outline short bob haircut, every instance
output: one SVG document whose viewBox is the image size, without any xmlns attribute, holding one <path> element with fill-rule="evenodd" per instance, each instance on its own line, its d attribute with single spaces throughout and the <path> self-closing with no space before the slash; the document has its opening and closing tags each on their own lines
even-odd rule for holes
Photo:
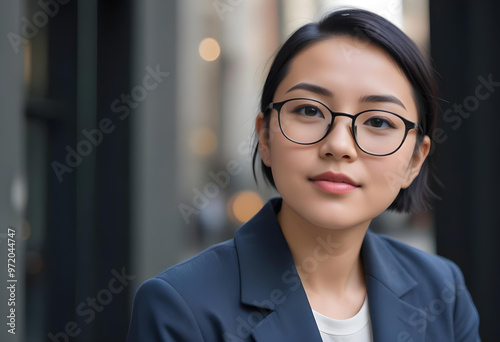
<svg viewBox="0 0 500 342">
<path fill-rule="evenodd" d="M 437 112 L 437 88 L 432 69 L 412 40 L 392 23 L 380 16 L 365 10 L 349 8 L 335 11 L 328 14 L 318 22 L 306 24 L 293 33 L 280 48 L 275 57 L 264 85 L 261 98 L 260 109 L 264 116 L 263 125 L 268 126 L 271 112 L 267 107 L 272 102 L 276 90 L 278 86 L 288 73 L 290 63 L 297 54 L 312 44 L 329 38 L 333 36 L 350 36 L 359 40 L 364 44 L 375 44 L 387 52 L 393 59 L 406 76 L 412 87 L 414 100 L 418 111 L 419 121 L 423 131 L 418 133 L 415 152 L 421 144 L 425 135 L 430 137 L 435 128 Z M 423 165 L 419 174 L 407 189 L 401 189 L 397 197 L 388 209 L 400 212 L 416 212 L 430 209 L 429 201 L 435 196 L 429 186 L 428 176 L 431 161 L 427 158 Z M 259 156 L 257 137 L 253 154 L 253 172 L 256 180 L 255 168 L 257 157 L 259 157 L 263 176 L 276 189 L 271 169 L 264 164 Z"/>
</svg>

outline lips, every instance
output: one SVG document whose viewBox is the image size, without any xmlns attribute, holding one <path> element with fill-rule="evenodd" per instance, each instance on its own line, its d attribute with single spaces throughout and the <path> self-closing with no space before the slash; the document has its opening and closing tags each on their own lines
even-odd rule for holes
<svg viewBox="0 0 500 342">
<path fill-rule="evenodd" d="M 315 176 L 310 179 L 317 187 L 326 192 L 340 194 L 352 192 L 360 187 L 360 185 L 346 175 L 341 173 L 327 172 Z"/>
<path fill-rule="evenodd" d="M 346 175 L 341 173 L 327 172 L 320 174 L 311 178 L 312 181 L 327 181 L 339 183 L 346 183 L 357 187 L 359 186 L 356 182 Z"/>
</svg>

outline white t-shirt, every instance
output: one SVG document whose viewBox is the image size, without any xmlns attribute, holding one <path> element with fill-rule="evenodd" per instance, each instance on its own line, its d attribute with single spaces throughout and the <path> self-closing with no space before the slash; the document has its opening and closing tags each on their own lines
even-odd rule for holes
<svg viewBox="0 0 500 342">
<path fill-rule="evenodd" d="M 343 320 L 335 320 L 321 314 L 313 310 L 314 317 L 322 338 L 322 342 L 373 342 L 369 309 L 367 296 L 365 300 L 359 312 L 354 317 Z"/>
</svg>

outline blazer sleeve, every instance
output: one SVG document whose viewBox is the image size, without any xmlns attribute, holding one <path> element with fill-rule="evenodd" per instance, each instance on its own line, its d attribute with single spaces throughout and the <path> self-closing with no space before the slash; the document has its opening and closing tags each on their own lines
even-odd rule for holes
<svg viewBox="0 0 500 342">
<path fill-rule="evenodd" d="M 474 342 L 481 341 L 479 334 L 479 315 L 468 290 L 467 290 L 462 272 L 456 264 L 448 260 L 454 276 L 455 282 L 455 300 L 454 325 L 455 341 L 472 341 Z"/>
<path fill-rule="evenodd" d="M 158 278 L 154 278 L 147 281 L 140 286 L 135 296 L 132 315 L 127 340 L 129 342 L 140 342 L 148 341 L 155 342 L 188 341 L 193 342 L 204 341 L 201 332 L 194 315 L 190 308 L 177 290 L 164 280 Z"/>
</svg>

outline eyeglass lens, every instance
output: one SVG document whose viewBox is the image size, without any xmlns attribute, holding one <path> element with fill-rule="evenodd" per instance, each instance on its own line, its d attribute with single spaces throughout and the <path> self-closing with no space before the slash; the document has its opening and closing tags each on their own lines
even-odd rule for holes
<svg viewBox="0 0 500 342">
<path fill-rule="evenodd" d="M 287 102 L 283 105 L 280 111 L 280 126 L 283 133 L 287 138 L 295 142 L 305 144 L 311 144 L 319 141 L 323 139 L 329 130 L 332 123 L 332 115 L 329 109 L 324 105 L 315 101 L 304 99 L 295 99 Z M 406 131 L 406 127 L 404 121 L 396 115 L 387 112 L 375 110 L 370 110 L 358 115 L 355 119 L 353 135 L 359 147 L 366 152 L 381 155 L 391 153 L 398 149 L 405 137 Z"/>
</svg>

